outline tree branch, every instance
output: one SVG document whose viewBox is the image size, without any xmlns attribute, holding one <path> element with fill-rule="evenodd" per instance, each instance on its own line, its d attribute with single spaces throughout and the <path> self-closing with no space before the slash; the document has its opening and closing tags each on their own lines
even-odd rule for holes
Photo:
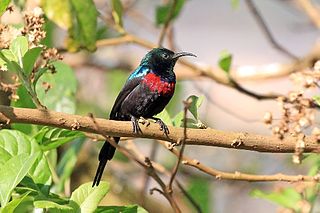
<svg viewBox="0 0 320 213">
<path fill-rule="evenodd" d="M 287 137 L 283 140 L 278 139 L 276 136 L 267 136 L 235 132 L 229 132 L 212 129 L 192 129 L 188 128 L 187 133 L 188 137 L 185 144 L 194 145 L 214 146 L 227 148 L 240 149 L 262 152 L 283 153 L 295 153 L 295 143 L 297 139 L 293 137 Z M 84 116 L 74 115 L 46 110 L 20 108 L 16 108 L 0 105 L 0 122 L 5 123 L 22 123 L 44 125 L 73 130 L 77 130 L 90 133 L 101 134 L 95 127 L 90 117 Z M 157 124 L 152 123 L 148 126 L 140 125 L 143 133 L 138 135 L 132 132 L 132 126 L 131 122 L 117 121 L 95 118 L 96 121 L 104 134 L 112 136 L 149 138 L 163 140 L 176 143 L 175 142 L 183 138 L 183 128 L 173 127 L 169 127 L 170 133 L 168 137 L 164 135 Z M 320 153 L 320 145 L 315 136 L 309 136 L 305 138 L 305 153 Z"/>
</svg>

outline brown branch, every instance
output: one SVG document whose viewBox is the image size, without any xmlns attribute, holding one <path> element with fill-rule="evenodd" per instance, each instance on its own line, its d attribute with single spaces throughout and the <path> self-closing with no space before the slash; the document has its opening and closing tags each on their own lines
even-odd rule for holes
<svg viewBox="0 0 320 213">
<path fill-rule="evenodd" d="M 246 3 L 250 11 L 253 15 L 264 33 L 269 41 L 273 46 L 273 47 L 277 49 L 284 54 L 289 57 L 293 59 L 298 60 L 299 58 L 293 54 L 276 41 L 270 30 L 267 25 L 262 16 L 256 7 L 252 0 L 245 0 Z"/>
<path fill-rule="evenodd" d="M 297 175 L 286 175 L 279 173 L 280 174 L 268 175 L 257 175 L 249 174 L 238 172 L 231 173 L 225 172 L 220 171 L 204 165 L 197 160 L 189 157 L 183 156 L 183 160 L 182 163 L 189 166 L 193 167 L 201 171 L 214 177 L 219 180 L 229 180 L 246 181 L 250 182 L 273 181 L 280 181 L 295 182 L 299 181 L 312 182 L 320 182 L 320 175 L 311 176 Z M 180 152 L 169 144 L 165 142 L 159 141 L 163 145 L 170 151 L 177 156 L 180 156 Z"/>
<path fill-rule="evenodd" d="M 245 133 L 223 131 L 207 128 L 209 129 L 192 129 L 188 128 L 187 133 L 188 137 L 186 141 L 186 145 L 197 145 L 214 146 L 227 148 L 240 149 L 262 152 L 283 153 L 294 153 L 296 138 L 292 137 L 287 137 L 283 140 L 278 139 L 276 136 L 267 136 Z M 0 105 L 0 122 L 5 123 L 20 123 L 44 125 L 73 130 L 77 130 L 90 133 L 101 134 L 96 129 L 91 120 L 88 116 L 73 115 L 54 111 L 22 108 L 17 108 Z M 132 126 L 131 122 L 117 121 L 96 118 L 96 120 L 105 135 L 127 137 L 136 137 L 157 139 L 175 143 L 177 141 L 183 139 L 183 128 L 173 127 L 169 126 L 170 134 L 166 137 L 159 129 L 159 125 L 152 123 L 148 126 L 140 125 L 143 133 L 138 135 L 132 132 Z M 320 153 L 320 146 L 315 136 L 307 136 L 305 140 L 305 153 Z"/>
<path fill-rule="evenodd" d="M 164 39 L 169 26 L 170 26 L 170 23 L 174 15 L 174 12 L 176 8 L 178 0 L 177 2 L 177 0 L 173 0 L 173 2 L 168 13 L 164 24 L 160 33 L 159 39 L 158 42 L 158 46 L 162 46 L 163 41 Z"/>
</svg>

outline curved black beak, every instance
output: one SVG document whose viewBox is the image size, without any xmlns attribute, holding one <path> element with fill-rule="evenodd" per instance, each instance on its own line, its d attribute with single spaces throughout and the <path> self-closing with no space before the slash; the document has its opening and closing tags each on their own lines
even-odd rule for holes
<svg viewBox="0 0 320 213">
<path fill-rule="evenodd" d="M 186 56 L 190 56 L 197 57 L 197 56 L 191 53 L 187 52 L 178 52 L 180 53 L 175 53 L 172 58 L 174 59 L 178 59 L 179 57 Z"/>
</svg>

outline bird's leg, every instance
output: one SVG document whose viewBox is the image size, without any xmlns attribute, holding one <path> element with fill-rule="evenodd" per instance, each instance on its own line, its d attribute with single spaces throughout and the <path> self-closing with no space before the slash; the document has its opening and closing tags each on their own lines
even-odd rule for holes
<svg viewBox="0 0 320 213">
<path fill-rule="evenodd" d="M 160 126 L 160 130 L 164 132 L 167 137 L 169 133 L 169 130 L 167 126 L 160 118 L 152 117 L 152 119 L 156 121 L 156 124 L 157 122 Z"/>
<path fill-rule="evenodd" d="M 139 126 L 139 121 L 138 123 L 139 119 L 133 116 L 131 116 L 131 120 L 133 127 L 133 132 L 137 134 L 139 133 L 143 133 L 142 132 Z"/>
</svg>

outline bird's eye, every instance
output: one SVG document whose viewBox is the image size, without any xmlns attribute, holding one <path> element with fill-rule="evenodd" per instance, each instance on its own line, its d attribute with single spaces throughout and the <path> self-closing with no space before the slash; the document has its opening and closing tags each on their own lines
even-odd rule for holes
<svg viewBox="0 0 320 213">
<path fill-rule="evenodd" d="M 165 53 L 161 56 L 165 59 L 168 59 L 169 57 L 169 55 Z"/>
</svg>

